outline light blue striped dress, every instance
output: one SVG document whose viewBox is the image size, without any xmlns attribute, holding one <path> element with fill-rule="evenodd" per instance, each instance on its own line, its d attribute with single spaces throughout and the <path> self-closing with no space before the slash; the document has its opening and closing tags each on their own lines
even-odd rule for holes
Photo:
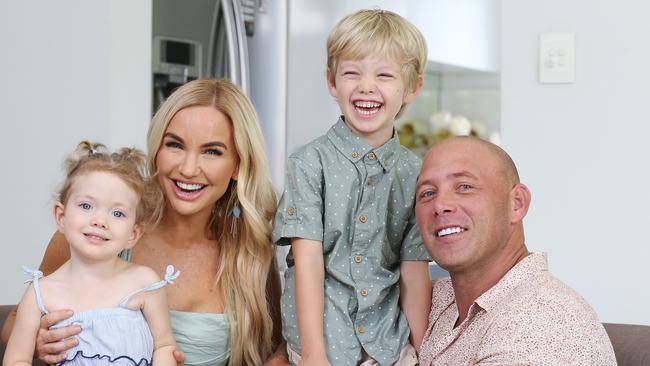
<svg viewBox="0 0 650 366">
<path fill-rule="evenodd" d="M 141 310 L 134 310 L 126 307 L 129 300 L 135 295 L 145 292 L 157 290 L 174 281 L 179 276 L 180 272 L 174 272 L 174 267 L 169 265 L 164 279 L 145 288 L 134 291 L 124 297 L 115 308 L 103 308 L 86 311 L 77 312 L 71 317 L 55 324 L 51 328 L 59 328 L 71 325 L 81 325 L 82 331 L 75 337 L 79 339 L 78 345 L 67 351 L 67 359 L 55 365 L 78 366 L 94 365 L 119 366 L 152 366 L 153 339 L 148 325 Z M 43 315 L 48 313 L 43 304 L 39 283 L 39 279 L 44 276 L 41 271 L 33 271 L 23 266 L 24 271 L 31 277 L 30 281 L 33 283 L 38 307 Z"/>
</svg>

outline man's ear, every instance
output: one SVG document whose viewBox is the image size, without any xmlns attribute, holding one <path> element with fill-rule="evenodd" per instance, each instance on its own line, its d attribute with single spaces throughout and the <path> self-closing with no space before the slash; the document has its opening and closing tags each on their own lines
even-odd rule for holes
<svg viewBox="0 0 650 366">
<path fill-rule="evenodd" d="M 137 242 L 144 232 L 144 228 L 142 224 L 135 224 L 133 228 L 132 233 L 128 241 L 127 242 L 127 249 L 129 249 L 133 247 Z"/>
<path fill-rule="evenodd" d="M 335 82 L 335 76 L 329 68 L 328 67 L 326 74 L 327 86 L 330 93 L 336 100 L 337 98 L 337 94 Z"/>
<path fill-rule="evenodd" d="M 61 233 L 63 234 L 64 232 L 64 213 L 65 207 L 62 203 L 57 201 L 54 205 L 53 208 L 53 215 L 57 226 L 57 230 Z"/>
<path fill-rule="evenodd" d="M 521 222 L 526 215 L 530 205 L 531 199 L 531 194 L 529 190 L 525 185 L 521 183 L 515 184 L 510 193 L 510 197 L 512 205 L 511 216 L 510 220 L 512 224 Z"/>
<path fill-rule="evenodd" d="M 419 75 L 417 81 L 413 87 L 412 90 L 407 91 L 404 98 L 404 102 L 405 104 L 409 104 L 414 101 L 417 96 L 421 90 L 423 86 L 423 75 Z"/>
</svg>

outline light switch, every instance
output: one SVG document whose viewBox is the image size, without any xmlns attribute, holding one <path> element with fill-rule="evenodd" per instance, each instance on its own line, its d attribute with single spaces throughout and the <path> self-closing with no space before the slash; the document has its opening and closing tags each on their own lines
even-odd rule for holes
<svg viewBox="0 0 650 366">
<path fill-rule="evenodd" d="M 544 33 L 540 35 L 539 60 L 539 83 L 575 83 L 575 33 Z"/>
</svg>

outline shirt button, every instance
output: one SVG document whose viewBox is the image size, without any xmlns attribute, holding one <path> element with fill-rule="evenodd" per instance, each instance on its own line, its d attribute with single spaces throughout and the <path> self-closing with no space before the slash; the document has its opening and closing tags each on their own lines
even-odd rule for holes
<svg viewBox="0 0 650 366">
<path fill-rule="evenodd" d="M 375 181 L 371 178 L 368 178 L 367 183 L 368 186 L 373 186 L 374 182 Z"/>
<path fill-rule="evenodd" d="M 368 155 L 368 159 L 371 160 L 375 160 L 376 156 L 374 153 L 375 152 L 370 152 Z"/>
<path fill-rule="evenodd" d="M 352 158 L 356 158 L 360 155 L 359 154 L 357 151 L 353 151 L 351 154 Z"/>
<path fill-rule="evenodd" d="M 355 255 L 357 256 L 354 256 L 354 261 L 357 263 L 361 263 L 362 259 L 363 258 L 359 255 Z"/>
<path fill-rule="evenodd" d="M 365 333 L 365 327 L 362 325 L 358 326 L 357 329 L 358 333 Z"/>
<path fill-rule="evenodd" d="M 295 211 L 296 210 L 292 207 L 290 207 L 287 209 L 287 213 L 291 216 L 294 215 Z"/>
<path fill-rule="evenodd" d="M 366 295 L 367 297 L 369 292 L 368 289 L 362 289 L 360 293 L 361 293 L 361 295 L 365 297 Z"/>
<path fill-rule="evenodd" d="M 362 214 L 359 218 L 359 220 L 361 223 L 365 223 L 367 220 L 367 216 L 364 214 Z"/>
<path fill-rule="evenodd" d="M 384 165 L 387 166 L 389 165 L 389 160 L 384 160 Z"/>
</svg>

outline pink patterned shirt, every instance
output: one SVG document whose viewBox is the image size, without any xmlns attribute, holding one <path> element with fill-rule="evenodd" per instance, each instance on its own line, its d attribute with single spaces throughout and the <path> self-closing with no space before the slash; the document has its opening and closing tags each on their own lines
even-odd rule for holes
<svg viewBox="0 0 650 366">
<path fill-rule="evenodd" d="M 454 325 L 458 318 L 458 311 L 450 278 L 445 278 L 434 283 L 429 325 L 420 353 L 420 366 L 445 365 L 461 366 L 466 365 L 594 365 L 602 366 L 617 365 L 611 343 L 595 312 L 583 298 L 548 272 L 546 254 L 533 253 L 519 262 L 494 286 L 479 297 L 470 307 L 467 318 L 454 329 Z"/>
</svg>

